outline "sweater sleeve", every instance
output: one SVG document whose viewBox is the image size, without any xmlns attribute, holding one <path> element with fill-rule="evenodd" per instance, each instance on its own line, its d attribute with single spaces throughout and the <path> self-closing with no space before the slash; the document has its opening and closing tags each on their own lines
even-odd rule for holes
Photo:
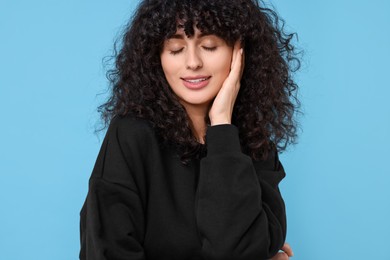
<svg viewBox="0 0 390 260">
<path fill-rule="evenodd" d="M 277 185 L 284 176 L 283 168 L 275 154 L 266 161 L 262 167 L 255 168 L 251 158 L 241 152 L 237 128 L 232 125 L 219 125 L 208 128 L 206 138 L 208 152 L 206 157 L 202 159 L 196 201 L 196 217 L 198 229 L 202 245 L 202 250 L 207 259 L 222 259 L 226 260 L 233 259 L 237 260 L 242 259 L 268 259 L 275 255 L 284 243 L 286 234 L 286 220 L 284 203 Z"/>
<path fill-rule="evenodd" d="M 131 176 L 131 168 L 126 160 L 121 144 L 121 139 L 117 124 L 111 124 L 108 130 L 102 145 L 89 182 L 89 187 L 88 194 L 80 213 L 80 237 L 81 241 L 80 260 L 124 260 L 130 259 L 139 260 L 146 259 L 142 245 L 144 234 L 144 213 L 143 206 L 134 181 Z"/>
</svg>

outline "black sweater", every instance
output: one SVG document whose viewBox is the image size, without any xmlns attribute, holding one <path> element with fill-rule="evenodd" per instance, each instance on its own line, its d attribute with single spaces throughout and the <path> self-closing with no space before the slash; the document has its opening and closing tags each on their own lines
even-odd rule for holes
<svg viewBox="0 0 390 260">
<path fill-rule="evenodd" d="M 182 164 L 176 151 L 170 145 L 163 145 L 148 121 L 128 117 L 113 119 L 108 129 L 90 179 L 88 195 L 81 211 L 81 244 L 80 259 L 97 260 L 156 260 L 235 259 L 261 260 L 272 257 L 283 245 L 286 233 L 286 220 L 284 203 L 277 185 L 286 176 L 278 158 L 277 152 L 273 151 L 266 161 L 254 161 L 241 151 L 237 128 L 233 125 L 221 125 L 209 127 L 206 134 L 207 155 L 199 160 L 193 160 L 187 165 Z"/>
</svg>

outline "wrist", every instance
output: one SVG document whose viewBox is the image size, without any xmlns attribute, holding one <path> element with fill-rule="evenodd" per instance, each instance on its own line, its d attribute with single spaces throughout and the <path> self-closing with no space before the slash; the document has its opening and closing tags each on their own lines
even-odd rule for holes
<svg viewBox="0 0 390 260">
<path fill-rule="evenodd" d="M 211 126 L 227 124 L 231 124 L 231 119 L 227 117 L 218 117 L 214 118 L 210 118 L 210 124 Z"/>
</svg>

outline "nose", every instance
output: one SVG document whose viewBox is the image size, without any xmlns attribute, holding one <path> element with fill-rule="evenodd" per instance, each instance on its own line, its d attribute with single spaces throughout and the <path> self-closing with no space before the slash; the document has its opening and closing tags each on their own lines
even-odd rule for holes
<svg viewBox="0 0 390 260">
<path fill-rule="evenodd" d="M 196 70 L 202 67 L 204 65 L 200 56 L 197 52 L 196 49 L 190 48 L 187 52 L 186 59 L 186 63 L 187 69 L 194 70 Z"/>
</svg>

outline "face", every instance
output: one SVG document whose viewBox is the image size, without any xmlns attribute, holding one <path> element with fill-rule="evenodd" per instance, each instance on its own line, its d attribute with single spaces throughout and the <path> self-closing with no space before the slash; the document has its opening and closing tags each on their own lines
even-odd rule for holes
<svg viewBox="0 0 390 260">
<path fill-rule="evenodd" d="M 196 28 L 195 33 L 191 38 L 187 37 L 183 29 L 178 29 L 175 35 L 169 39 L 165 41 L 161 54 L 161 63 L 166 78 L 171 88 L 185 108 L 191 106 L 208 107 L 216 96 L 225 80 L 230 72 L 233 48 L 228 45 L 224 40 L 214 35 L 204 35 Z"/>
</svg>

